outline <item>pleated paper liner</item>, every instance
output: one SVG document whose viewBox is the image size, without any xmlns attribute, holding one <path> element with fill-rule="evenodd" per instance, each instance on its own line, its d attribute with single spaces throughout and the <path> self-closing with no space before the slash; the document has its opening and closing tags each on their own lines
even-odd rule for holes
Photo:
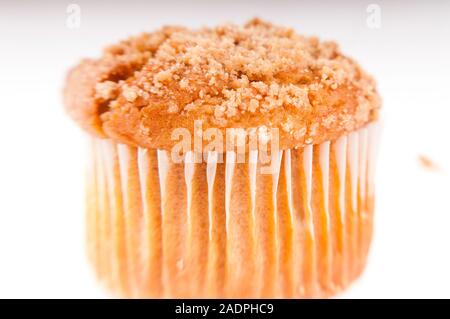
<svg viewBox="0 0 450 319">
<path fill-rule="evenodd" d="M 210 152 L 207 162 L 197 163 L 187 160 L 183 163 L 173 163 L 167 151 L 143 149 L 115 143 L 109 140 L 92 138 L 92 156 L 88 179 L 87 207 L 88 251 L 98 277 L 115 295 L 126 297 L 164 297 L 281 298 L 328 297 L 342 290 L 358 277 L 364 268 L 372 235 L 374 200 L 374 166 L 377 145 L 378 124 L 374 123 L 337 140 L 298 149 L 286 150 L 273 155 L 272 162 L 274 169 L 272 174 L 262 173 L 263 165 L 256 151 L 252 151 L 244 163 L 236 162 L 236 153 L 226 152 L 223 163 L 218 162 L 218 154 Z"/>
</svg>

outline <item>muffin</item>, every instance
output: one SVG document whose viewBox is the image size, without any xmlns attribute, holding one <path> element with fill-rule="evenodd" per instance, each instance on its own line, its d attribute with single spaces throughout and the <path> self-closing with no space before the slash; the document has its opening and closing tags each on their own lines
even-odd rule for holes
<svg viewBox="0 0 450 319">
<path fill-rule="evenodd" d="M 293 30 L 254 19 L 243 26 L 229 25 L 193 30 L 181 27 L 164 27 L 158 31 L 133 37 L 107 48 L 99 59 L 85 59 L 68 73 L 64 95 L 67 113 L 88 133 L 90 156 L 87 178 L 87 231 L 88 255 L 101 282 L 116 295 L 126 297 L 294 298 L 331 296 L 346 287 L 360 275 L 365 265 L 372 235 L 374 200 L 374 171 L 380 102 L 374 81 L 356 62 L 342 54 L 336 44 L 298 35 Z"/>
</svg>

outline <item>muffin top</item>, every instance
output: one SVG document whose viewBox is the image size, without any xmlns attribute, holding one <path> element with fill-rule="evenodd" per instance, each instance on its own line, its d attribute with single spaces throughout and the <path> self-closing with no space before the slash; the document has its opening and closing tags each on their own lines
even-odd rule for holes
<svg viewBox="0 0 450 319">
<path fill-rule="evenodd" d="M 99 59 L 85 59 L 69 72 L 64 93 L 65 106 L 71 117 L 90 133 L 100 137 L 111 138 L 121 143 L 148 148 L 169 149 L 179 141 L 172 138 L 172 132 L 177 128 L 187 129 L 193 136 L 198 127 L 194 128 L 194 121 L 200 121 L 202 130 L 210 128 L 218 129 L 225 135 L 226 128 L 241 128 L 247 131 L 265 132 L 270 129 L 278 129 L 281 149 L 298 147 L 335 139 L 344 134 L 356 130 L 369 122 L 377 119 L 380 102 L 373 79 L 361 69 L 356 62 L 342 54 L 335 42 L 320 42 L 317 38 L 300 36 L 291 29 L 277 26 L 255 19 L 242 26 L 229 25 L 193 30 L 180 27 L 165 27 L 155 32 L 142 34 L 106 48 Z"/>
</svg>

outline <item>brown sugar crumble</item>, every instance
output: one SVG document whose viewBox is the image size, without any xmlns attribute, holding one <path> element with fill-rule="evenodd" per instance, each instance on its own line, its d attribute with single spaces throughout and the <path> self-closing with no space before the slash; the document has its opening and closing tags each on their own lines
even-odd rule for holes
<svg viewBox="0 0 450 319">
<path fill-rule="evenodd" d="M 69 73 L 65 93 L 65 103 L 69 114 L 85 128 L 97 134 L 118 139 L 126 143 L 148 147 L 170 147 L 170 129 L 176 127 L 191 128 L 194 120 L 199 119 L 204 121 L 207 127 L 276 127 L 280 129 L 284 146 L 300 146 L 306 143 L 318 143 L 358 128 L 377 118 L 380 100 L 376 90 L 374 80 L 361 69 L 356 62 L 342 54 L 335 42 L 320 42 L 317 38 L 300 36 L 291 29 L 272 25 L 255 18 L 243 26 L 229 25 L 193 30 L 180 27 L 165 27 L 153 33 L 146 33 L 121 42 L 106 49 L 100 59 L 83 61 Z"/>
</svg>

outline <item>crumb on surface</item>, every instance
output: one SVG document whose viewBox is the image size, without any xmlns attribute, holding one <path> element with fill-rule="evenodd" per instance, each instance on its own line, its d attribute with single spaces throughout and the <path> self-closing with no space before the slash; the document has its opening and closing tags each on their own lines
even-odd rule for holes
<svg viewBox="0 0 450 319">
<path fill-rule="evenodd" d="M 420 163 L 421 167 L 427 170 L 434 171 L 440 171 L 441 169 L 441 167 L 434 161 L 429 157 L 423 154 L 419 154 L 418 157 L 419 165 Z"/>
</svg>

